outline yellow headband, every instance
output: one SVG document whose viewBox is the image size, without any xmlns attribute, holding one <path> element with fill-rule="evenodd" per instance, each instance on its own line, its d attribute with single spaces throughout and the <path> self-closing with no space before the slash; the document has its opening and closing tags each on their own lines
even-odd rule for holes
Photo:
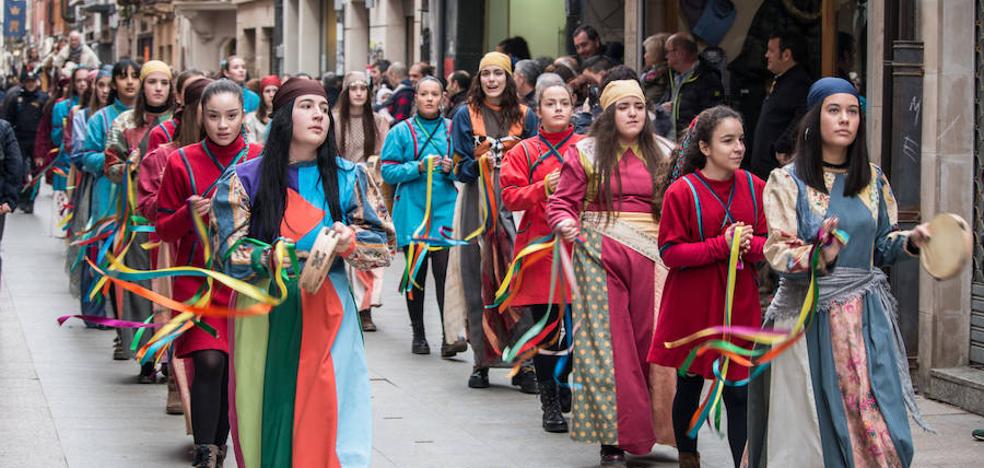
<svg viewBox="0 0 984 468">
<path fill-rule="evenodd" d="M 142 81 L 152 73 L 157 72 L 165 74 L 168 79 L 173 79 L 170 67 L 164 62 L 157 60 L 150 60 L 141 67 L 140 74 L 140 80 Z"/>
<path fill-rule="evenodd" d="M 610 82 L 605 88 L 600 97 L 600 103 L 603 109 L 607 109 L 611 105 L 624 98 L 629 97 L 636 97 L 645 103 L 645 96 L 638 82 L 634 80 L 620 80 Z"/>
<path fill-rule="evenodd" d="M 509 56 L 500 52 L 488 52 L 482 59 L 479 66 L 479 72 L 489 66 L 497 66 L 503 68 L 507 74 L 512 75 L 512 64 Z"/>
</svg>

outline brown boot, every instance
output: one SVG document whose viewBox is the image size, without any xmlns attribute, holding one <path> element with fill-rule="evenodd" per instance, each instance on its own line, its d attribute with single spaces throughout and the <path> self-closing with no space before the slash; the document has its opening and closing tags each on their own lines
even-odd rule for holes
<svg viewBox="0 0 984 468">
<path fill-rule="evenodd" d="M 184 412 L 183 404 L 178 391 L 175 379 L 173 375 L 169 375 L 167 381 L 168 390 L 166 404 L 166 414 L 175 415 L 182 415 Z"/>
<path fill-rule="evenodd" d="M 377 326 L 373 323 L 371 315 L 371 309 L 368 310 L 360 311 L 359 310 L 359 314 L 362 330 L 366 332 L 373 332 L 377 331 Z"/>
<path fill-rule="evenodd" d="M 200 445 L 196 445 L 194 449 L 194 460 L 191 466 L 194 468 L 216 468 L 217 466 L 218 453 L 219 449 L 216 445 L 208 444 L 204 444 Z"/>
<path fill-rule="evenodd" d="M 700 468 L 700 457 L 699 453 L 695 452 L 679 452 L 679 468 Z"/>
</svg>

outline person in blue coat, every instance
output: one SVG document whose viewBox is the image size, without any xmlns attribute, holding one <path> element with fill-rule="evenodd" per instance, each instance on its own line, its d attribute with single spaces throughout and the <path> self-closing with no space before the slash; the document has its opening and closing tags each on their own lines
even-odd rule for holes
<svg viewBox="0 0 984 468">
<path fill-rule="evenodd" d="M 440 104 L 444 89 L 440 81 L 432 77 L 426 77 L 417 82 L 415 93 L 416 113 L 410 118 L 400 122 L 388 132 L 381 151 L 381 173 L 385 182 L 395 187 L 393 218 L 396 230 L 398 247 L 407 253 L 408 262 L 416 249 L 423 249 L 422 255 L 426 256 L 407 289 L 407 304 L 413 332 L 411 351 L 415 354 L 430 354 L 430 349 L 425 334 L 423 318 L 425 285 L 428 259 L 433 270 L 438 305 L 443 323 L 445 277 L 448 263 L 448 249 L 431 250 L 414 241 L 415 232 L 424 225 L 417 236 L 440 240 L 441 227 L 451 227 L 457 194 L 454 184 L 450 119 L 441 117 Z M 442 338 L 441 357 L 450 357 L 466 349 L 464 342 L 449 344 Z M 429 230 L 424 226 L 426 213 L 430 213 Z"/>
<path fill-rule="evenodd" d="M 244 101 L 244 109 L 246 113 L 254 112 L 258 109 L 260 101 L 259 95 L 245 86 L 248 76 L 245 60 L 238 56 L 233 55 L 220 62 L 222 77 L 232 80 L 241 87 Z"/>
</svg>

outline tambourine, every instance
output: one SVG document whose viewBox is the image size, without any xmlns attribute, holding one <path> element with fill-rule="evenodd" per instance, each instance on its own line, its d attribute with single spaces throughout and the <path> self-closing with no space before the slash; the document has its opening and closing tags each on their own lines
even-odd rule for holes
<svg viewBox="0 0 984 468">
<path fill-rule="evenodd" d="M 973 236 L 968 224 L 964 219 L 959 216 L 948 213 L 941 213 L 936 215 L 928 225 L 930 236 L 929 240 L 921 247 L 920 261 L 922 266 L 930 276 L 938 280 L 943 280 L 951 278 L 959 274 L 970 260 L 972 255 Z"/>
<path fill-rule="evenodd" d="M 328 273 L 335 258 L 335 250 L 340 238 L 337 232 L 327 227 L 323 227 L 316 238 L 303 267 L 299 279 L 301 288 L 311 294 L 316 293 L 321 287 Z"/>
</svg>

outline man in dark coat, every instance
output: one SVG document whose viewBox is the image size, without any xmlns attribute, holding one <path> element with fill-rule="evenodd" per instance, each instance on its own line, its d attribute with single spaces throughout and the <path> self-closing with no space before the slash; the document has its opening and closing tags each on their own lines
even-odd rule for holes
<svg viewBox="0 0 984 468">
<path fill-rule="evenodd" d="M 806 111 L 806 98 L 813 79 L 801 64 L 806 58 L 806 41 L 801 35 L 785 33 L 773 35 L 768 41 L 766 55 L 767 67 L 775 76 L 767 96 L 763 102 L 754 135 L 750 161 L 752 172 L 761 178 L 766 180 L 773 169 L 789 162 L 794 148 L 796 129 L 802 116 Z"/>
<path fill-rule="evenodd" d="M 668 65 L 671 69 L 672 76 L 671 85 L 663 105 L 665 110 L 672 113 L 672 119 L 674 123 L 674 138 L 679 139 L 694 117 L 706 109 L 724 103 L 724 93 L 720 70 L 700 60 L 696 41 L 687 33 L 676 33 L 667 40 L 665 51 Z"/>
<path fill-rule="evenodd" d="M 12 128 L 8 122 L 0 119 L 0 240 L 2 240 L 6 215 L 12 212 L 19 202 L 19 196 L 25 176 L 24 171 L 24 160 L 20 152 L 20 148 Z M 0 269 L 2 269 L 2 259 L 0 259 Z"/>
<path fill-rule="evenodd" d="M 36 74 L 29 72 L 22 77 L 22 88 L 18 94 L 11 99 L 3 117 L 12 125 L 14 133 L 20 147 L 20 153 L 25 161 L 25 171 L 29 174 L 36 170 L 33 155 L 34 140 L 39 126 L 43 117 L 43 109 L 48 97 L 46 93 L 40 90 L 38 78 Z M 31 190 L 22 192 L 18 206 L 24 213 L 32 213 L 35 193 Z"/>
</svg>

